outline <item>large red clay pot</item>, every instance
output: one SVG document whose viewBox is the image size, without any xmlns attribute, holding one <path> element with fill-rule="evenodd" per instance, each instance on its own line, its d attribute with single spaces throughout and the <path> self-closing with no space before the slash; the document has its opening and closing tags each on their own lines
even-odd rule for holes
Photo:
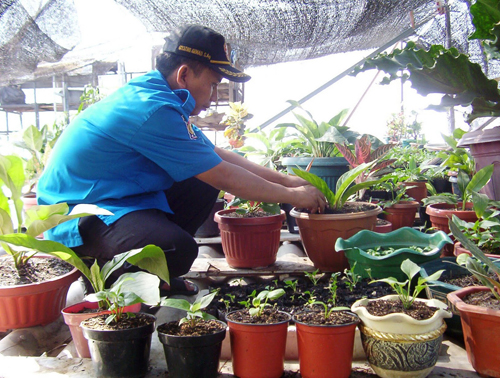
<svg viewBox="0 0 500 378">
<path fill-rule="evenodd" d="M 459 256 L 461 254 L 465 253 L 469 255 L 472 255 L 470 251 L 465 248 L 464 248 L 460 242 L 456 242 L 454 245 L 454 254 L 455 256 Z M 486 258 L 487 257 L 494 258 L 500 258 L 500 253 L 498 254 L 489 254 L 485 253 Z"/>
<path fill-rule="evenodd" d="M 214 219 L 219 225 L 223 251 L 229 265 L 234 268 L 253 268 L 269 266 L 275 262 L 280 243 L 282 225 L 285 218 L 285 213 L 282 209 L 280 214 L 262 217 L 242 218 L 230 217 L 226 215 L 235 211 L 232 209 L 217 211 Z"/>
<path fill-rule="evenodd" d="M 335 243 L 339 237 L 346 239 L 352 236 L 363 229 L 373 230 L 376 224 L 377 216 L 383 210 L 377 205 L 366 203 L 356 203 L 356 205 L 364 204 L 368 204 L 372 206 L 372 210 L 351 213 L 337 214 L 312 214 L 298 211 L 294 208 L 290 213 L 296 220 L 304 249 L 307 255 L 316 268 L 324 272 L 343 272 L 345 268 L 349 269 L 349 265 L 343 251 L 335 251 Z"/>
<path fill-rule="evenodd" d="M 360 322 L 356 315 L 357 320 L 356 322 L 340 325 L 312 325 L 300 322 L 294 318 L 296 326 L 299 357 L 300 373 L 303 378 L 345 378 L 349 377 L 351 373 L 356 325 Z"/>
<path fill-rule="evenodd" d="M 458 203 L 457 205 L 442 203 L 432 204 L 427 206 L 426 213 L 429 215 L 432 227 L 438 230 L 441 230 L 450 235 L 450 230 L 448 224 L 453 215 L 455 215 L 460 219 L 465 221 L 474 223 L 478 218 L 473 210 L 473 203 L 466 203 L 466 211 L 458 210 L 462 208 L 462 203 Z M 448 245 L 443 248 L 441 257 L 453 256 L 454 245 Z M 454 240 L 453 236 L 451 235 L 452 240 Z"/>
<path fill-rule="evenodd" d="M 392 205 L 384 208 L 384 212 L 381 216 L 382 218 L 387 220 L 392 223 L 392 230 L 396 230 L 403 227 L 412 227 L 415 221 L 416 212 L 419 206 L 419 202 L 415 201 L 402 201 Z"/>
<path fill-rule="evenodd" d="M 76 350 L 79 357 L 84 358 L 89 358 L 91 357 L 87 339 L 84 337 L 82 328 L 80 326 L 81 322 L 91 317 L 103 314 L 109 314 L 110 311 L 81 312 L 87 310 L 94 310 L 98 309 L 98 302 L 92 302 L 84 301 L 65 308 L 61 311 L 65 324 L 69 327 Z M 124 312 L 139 312 L 141 308 L 141 303 L 138 303 L 124 308 Z"/>
<path fill-rule="evenodd" d="M 65 307 L 67 295 L 70 285 L 80 277 L 80 272 L 75 268 L 70 272 L 58 277 L 43 282 L 23 285 L 18 285 L 6 287 L 0 287 L 0 332 L 4 332 L 10 329 L 22 328 L 48 324 L 54 322 L 60 315 L 61 309 Z M 32 259 L 51 258 L 55 257 L 35 256 Z M 2 258 L 10 258 L 10 256 L 6 256 Z"/>
<path fill-rule="evenodd" d="M 229 319 L 231 312 L 226 317 L 226 319 L 229 329 L 231 347 L 233 374 L 240 378 L 278 378 L 282 376 L 284 369 L 284 365 L 286 342 L 288 326 L 291 317 L 288 313 L 288 319 L 279 323 L 261 324 L 255 324 L 236 322 Z"/>
<path fill-rule="evenodd" d="M 479 291 L 489 291 L 489 288 L 476 286 L 464 288 L 447 294 L 448 299 L 459 312 L 463 329 L 465 346 L 469 361 L 473 367 L 481 376 L 500 377 L 500 342 L 500 310 L 496 310 L 467 304 L 463 300 L 466 296 Z"/>
</svg>

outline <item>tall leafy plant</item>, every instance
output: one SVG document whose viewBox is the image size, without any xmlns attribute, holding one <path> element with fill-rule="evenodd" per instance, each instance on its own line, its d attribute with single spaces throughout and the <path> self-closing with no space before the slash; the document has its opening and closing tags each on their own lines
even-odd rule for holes
<svg viewBox="0 0 500 378">
<path fill-rule="evenodd" d="M 344 109 L 334 116 L 328 123 L 324 122 L 318 123 L 309 112 L 302 108 L 297 101 L 289 100 L 288 102 L 295 107 L 304 111 L 307 116 L 307 118 L 296 112 L 293 113 L 299 123 L 283 123 L 276 126 L 279 127 L 288 127 L 293 128 L 299 132 L 305 143 L 307 151 L 312 157 L 328 157 L 341 156 L 334 143 L 353 143 L 355 139 L 359 134 L 350 130 L 347 126 L 341 126 L 341 123 L 348 113 L 348 109 Z"/>
<path fill-rule="evenodd" d="M 298 176 L 304 179 L 314 186 L 324 194 L 330 208 L 334 210 L 341 210 L 350 197 L 360 190 L 367 188 L 380 182 L 382 180 L 366 181 L 358 184 L 354 184 L 357 177 L 372 167 L 376 162 L 374 161 L 370 163 L 363 163 L 345 173 L 337 180 L 335 192 L 330 189 L 325 181 L 316 175 L 306 171 L 295 168 L 293 168 L 293 172 Z"/>
</svg>

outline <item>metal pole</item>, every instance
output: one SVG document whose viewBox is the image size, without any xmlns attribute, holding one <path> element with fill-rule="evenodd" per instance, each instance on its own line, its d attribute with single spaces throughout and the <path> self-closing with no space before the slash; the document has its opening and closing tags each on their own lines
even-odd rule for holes
<svg viewBox="0 0 500 378">
<path fill-rule="evenodd" d="M 423 25 L 435 17 L 433 16 L 425 19 L 414 28 L 410 28 L 402 32 L 402 33 L 371 53 L 367 56 L 338 75 L 321 86 L 298 101 L 300 105 L 327 88 L 351 72 L 361 63 L 365 60 L 371 58 L 384 51 L 391 46 L 403 39 L 407 38 L 415 33 L 415 29 Z M 255 132 L 266 127 L 288 113 L 296 107 L 291 105 L 287 108 L 250 131 L 251 132 Z"/>
</svg>

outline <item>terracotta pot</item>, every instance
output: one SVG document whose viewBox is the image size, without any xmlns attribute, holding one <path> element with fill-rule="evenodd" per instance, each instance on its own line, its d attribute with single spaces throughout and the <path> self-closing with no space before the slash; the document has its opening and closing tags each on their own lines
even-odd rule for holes
<svg viewBox="0 0 500 378">
<path fill-rule="evenodd" d="M 388 223 L 384 224 L 376 224 L 374 230 L 374 231 L 378 233 L 388 233 L 392 231 L 393 230 L 392 225 L 392 223 L 386 220 L 384 220 Z"/>
<path fill-rule="evenodd" d="M 0 287 L 0 332 L 4 332 L 10 329 L 22 328 L 48 324 L 54 322 L 60 315 L 61 310 L 65 307 L 67 295 L 70 285 L 80 277 L 80 272 L 75 268 L 68 273 L 63 275 L 43 282 L 23 285 L 18 285 L 6 287 Z M 44 256 L 34 256 L 33 259 L 48 258 L 55 258 Z"/>
<path fill-rule="evenodd" d="M 370 365 L 377 375 L 383 378 L 422 378 L 428 376 L 436 364 L 446 326 L 444 319 L 452 316 L 445 303 L 434 299 L 429 300 L 417 298 L 414 300 L 424 302 L 429 306 L 440 308 L 431 318 L 423 320 L 417 320 L 404 313 L 393 313 L 383 316 L 370 315 L 365 306 L 369 301 L 380 300 L 398 300 L 398 295 L 390 295 L 376 299 L 361 299 L 354 303 L 351 309 L 359 316 L 361 321 L 360 328 L 363 347 Z"/>
<path fill-rule="evenodd" d="M 415 187 L 411 188 L 410 188 L 406 190 L 406 194 L 410 197 L 414 198 L 414 200 L 420 203 L 422 199 L 427 197 L 427 191 L 426 182 L 424 181 L 414 181 L 410 182 L 403 182 L 403 185 L 408 186 L 406 187 L 413 186 Z"/>
<path fill-rule="evenodd" d="M 282 209 L 280 214 L 263 217 L 245 218 L 238 218 L 223 216 L 234 211 L 230 209 L 218 211 L 215 215 L 215 220 L 219 225 L 221 235 L 223 252 L 229 265 L 234 268 L 253 268 L 269 266 L 275 262 L 280 243 L 282 225 L 285 218 L 285 213 Z"/>
<path fill-rule="evenodd" d="M 453 252 L 455 256 L 459 256 L 461 254 L 465 253 L 469 255 L 473 255 L 465 248 L 464 248 L 460 242 L 456 242 L 454 245 L 454 252 Z M 485 252 L 485 256 L 492 258 L 500 258 L 500 254 L 486 254 Z"/>
<path fill-rule="evenodd" d="M 379 206 L 371 204 L 373 206 L 372 210 L 354 213 L 338 214 L 312 214 L 300 212 L 293 208 L 290 213 L 296 219 L 303 246 L 306 253 L 316 268 L 324 272 L 342 272 L 350 267 L 343 251 L 336 252 L 335 247 L 335 242 L 340 237 L 347 239 L 363 229 L 373 230 L 375 228 L 377 215 L 383 211 Z"/>
<path fill-rule="evenodd" d="M 294 317 L 295 325 L 296 323 L 300 371 L 302 377 L 307 378 L 345 378 L 349 377 L 351 373 L 355 333 L 359 318 L 356 322 L 340 325 L 311 325 L 297 321 Z"/>
<path fill-rule="evenodd" d="M 415 217 L 418 206 L 419 208 L 419 203 L 416 201 L 402 201 L 391 206 L 384 208 L 384 212 L 381 216 L 382 218 L 387 220 L 392 223 L 392 229 L 396 230 L 402 227 L 412 227 L 415 221 Z"/>
<path fill-rule="evenodd" d="M 86 302 L 81 302 L 65 308 L 61 311 L 65 324 L 69 327 L 78 356 L 82 358 L 89 358 L 91 357 L 87 339 L 83 336 L 83 332 L 80 324 L 82 321 L 94 316 L 102 314 L 109 314 L 111 311 L 91 312 L 80 313 L 85 309 L 89 309 L 93 310 L 98 308 L 98 302 Z M 142 304 L 138 303 L 124 308 L 124 312 L 139 312 Z"/>
<path fill-rule="evenodd" d="M 462 300 L 466 296 L 479 291 L 490 291 L 485 287 L 467 287 L 451 293 L 447 294 L 447 298 L 460 313 L 465 345 L 469 361 L 473 367 L 481 376 L 500 377 L 500 342 L 500 310 L 496 310 L 467 304 Z"/>
<path fill-rule="evenodd" d="M 288 320 L 279 323 L 269 324 L 254 324 L 235 322 L 226 318 L 229 329 L 232 358 L 233 374 L 240 378 L 277 378 L 281 377 L 284 371 L 284 361 L 288 323 L 292 317 L 288 314 Z"/>
<path fill-rule="evenodd" d="M 456 210 L 456 208 L 461 209 L 462 203 L 457 204 L 457 206 L 450 204 L 441 203 L 435 204 L 428 205 L 426 211 L 430 218 L 432 227 L 450 234 L 450 230 L 448 224 L 453 215 L 455 215 L 460 219 L 465 221 L 474 223 L 477 219 L 476 213 L 472 210 L 474 204 L 470 203 L 466 203 L 466 211 Z M 453 252 L 454 248 L 452 244 L 444 248 L 441 255 L 442 257 L 449 256 L 453 256 Z M 453 236 L 450 237 L 454 240 Z"/>
</svg>

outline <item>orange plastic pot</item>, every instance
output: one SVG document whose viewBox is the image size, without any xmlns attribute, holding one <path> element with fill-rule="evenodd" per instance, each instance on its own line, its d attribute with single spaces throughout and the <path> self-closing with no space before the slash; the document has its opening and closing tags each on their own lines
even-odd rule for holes
<svg viewBox="0 0 500 378">
<path fill-rule="evenodd" d="M 300 371 L 302 378 L 345 378 L 349 377 L 351 373 L 354 344 L 355 332 L 359 319 L 355 322 L 342 325 L 310 325 L 300 322 L 294 319 L 296 325 L 299 359 Z"/>
<path fill-rule="evenodd" d="M 349 269 L 349 264 L 345 256 L 343 251 L 335 251 L 335 243 L 339 237 L 346 239 L 354 235 L 359 231 L 364 229 L 373 230 L 376 224 L 377 215 L 383 211 L 379 206 L 372 204 L 374 209 L 355 213 L 335 214 L 312 214 L 300 212 L 293 208 L 290 213 L 296 220 L 304 249 L 308 257 L 313 263 L 315 268 L 319 269 L 324 272 L 343 272 L 345 268 Z"/>
<path fill-rule="evenodd" d="M 254 324 L 235 322 L 230 320 L 226 317 L 229 330 L 232 358 L 233 374 L 240 378 L 277 378 L 281 377 L 284 371 L 284 363 L 288 324 L 292 317 L 287 313 L 288 319 L 280 323 L 268 324 Z"/>
<path fill-rule="evenodd" d="M 223 251 L 229 265 L 234 268 L 253 268 L 269 266 L 275 262 L 280 243 L 282 225 L 285 218 L 285 213 L 282 209 L 280 214 L 263 217 L 243 218 L 229 217 L 224 215 L 235 211 L 231 209 L 216 212 L 214 219 L 218 224 L 220 231 Z"/>
<path fill-rule="evenodd" d="M 465 221 L 474 223 L 478 218 L 473 210 L 473 203 L 466 203 L 466 211 L 458 210 L 462 208 L 462 203 L 458 203 L 456 206 L 452 204 L 439 203 L 437 204 L 432 204 L 427 206 L 426 213 L 429 215 L 432 227 L 438 230 L 441 230 L 450 235 L 450 230 L 448 224 L 453 215 L 455 215 L 460 219 Z M 448 245 L 443 248 L 441 256 L 443 257 L 448 256 L 453 256 L 454 249 L 453 245 Z M 454 240 L 453 236 L 450 237 Z"/>
<path fill-rule="evenodd" d="M 468 358 L 472 366 L 481 376 L 500 377 L 500 342 L 500 310 L 496 310 L 483 307 L 466 304 L 462 299 L 466 296 L 479 291 L 486 291 L 490 288 L 475 286 L 477 287 L 469 287 L 447 294 L 447 298 L 460 313 L 465 345 Z"/>
<path fill-rule="evenodd" d="M 48 324 L 54 322 L 60 315 L 60 311 L 65 307 L 67 295 L 70 285 L 80 277 L 80 272 L 75 268 L 70 272 L 58 277 L 38 283 L 5 287 L 0 287 L 0 332 L 4 332 L 10 329 L 16 329 Z M 48 258 L 54 257 L 34 256 L 33 259 Z"/>
<path fill-rule="evenodd" d="M 403 182 L 403 186 L 404 185 L 408 187 L 412 186 L 412 188 L 406 189 L 406 194 L 410 197 L 411 197 L 416 201 L 420 203 L 422 199 L 427 197 L 427 191 L 426 182 L 424 181 L 414 181 L 410 182 Z"/>
<path fill-rule="evenodd" d="M 91 312 L 80 312 L 87 309 L 90 310 L 96 310 L 98 307 L 98 302 L 90 302 L 84 301 L 65 308 L 61 311 L 65 324 L 69 327 L 78 356 L 82 358 L 89 358 L 91 357 L 87 339 L 84 337 L 82 328 L 80 326 L 81 322 L 91 317 L 103 314 L 109 314 L 111 311 Z M 124 308 L 124 312 L 139 312 L 141 308 L 141 303 L 138 303 Z"/>
<path fill-rule="evenodd" d="M 402 201 L 388 207 L 384 208 L 384 212 L 381 216 L 386 220 L 392 223 L 392 230 L 396 230 L 403 227 L 412 227 L 415 221 L 415 217 L 418 206 L 419 208 L 419 203 L 416 201 Z"/>
<path fill-rule="evenodd" d="M 460 242 L 456 242 L 454 245 L 454 254 L 455 256 L 459 256 L 461 254 L 465 253 L 469 255 L 472 255 L 470 251 L 465 248 L 464 248 Z M 485 256 L 487 257 L 494 258 L 500 258 L 500 255 L 498 254 L 486 254 L 485 252 Z"/>
</svg>

